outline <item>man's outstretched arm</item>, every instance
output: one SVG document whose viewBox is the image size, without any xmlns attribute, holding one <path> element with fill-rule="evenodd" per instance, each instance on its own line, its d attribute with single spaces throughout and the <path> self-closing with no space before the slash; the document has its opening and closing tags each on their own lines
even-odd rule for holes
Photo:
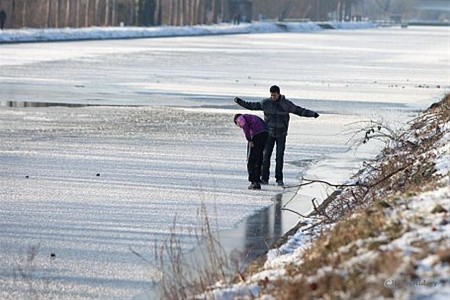
<svg viewBox="0 0 450 300">
<path fill-rule="evenodd" d="M 243 107 L 250 110 L 262 110 L 262 106 L 260 102 L 249 102 L 245 101 L 238 97 L 235 97 L 234 100 L 234 102 Z"/>
<path fill-rule="evenodd" d="M 319 116 L 320 115 L 316 112 L 296 105 L 292 102 L 286 99 L 286 103 L 288 104 L 288 110 L 289 112 L 297 115 L 303 117 L 311 117 L 318 118 Z"/>
<path fill-rule="evenodd" d="M 294 111 L 293 113 L 299 116 L 306 117 L 311 117 L 318 118 L 319 116 L 319 114 L 317 112 L 307 109 L 297 106 Z"/>
</svg>

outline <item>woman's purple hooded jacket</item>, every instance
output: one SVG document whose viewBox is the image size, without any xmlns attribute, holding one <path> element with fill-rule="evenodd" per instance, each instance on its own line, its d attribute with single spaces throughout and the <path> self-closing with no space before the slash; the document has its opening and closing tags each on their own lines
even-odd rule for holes
<svg viewBox="0 0 450 300">
<path fill-rule="evenodd" d="M 246 114 L 242 114 L 244 115 L 239 116 L 236 121 L 239 127 L 241 127 L 243 130 L 246 138 L 249 142 L 253 140 L 253 137 L 260 133 L 265 132 L 269 131 L 268 130 L 266 123 L 259 117 L 255 115 Z"/>
</svg>

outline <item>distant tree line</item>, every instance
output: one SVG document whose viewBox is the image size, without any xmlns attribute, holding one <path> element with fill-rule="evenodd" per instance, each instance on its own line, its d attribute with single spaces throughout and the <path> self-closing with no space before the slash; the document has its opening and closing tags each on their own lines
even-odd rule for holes
<svg viewBox="0 0 450 300">
<path fill-rule="evenodd" d="M 368 15 L 372 12 L 377 10 L 387 15 L 395 7 L 399 8 L 400 13 L 417 0 L 0 0 L 0 6 L 7 14 L 6 28 L 21 28 L 25 27 L 34 28 L 88 27 L 93 26 L 148 26 L 171 25 L 176 26 L 219 23 L 223 21 L 228 22 L 237 15 L 244 21 L 250 21 L 254 19 L 274 19 L 280 21 L 291 19 L 319 21 L 335 20 L 340 21 L 350 21 L 356 16 Z"/>
<path fill-rule="evenodd" d="M 389 18 L 393 15 L 405 17 L 411 17 L 417 13 L 416 8 L 418 0 L 275 0 L 258 0 L 253 2 L 254 15 L 258 18 L 276 19 L 280 21 L 290 19 L 295 19 L 313 21 L 355 21 L 363 19 L 376 20 Z"/>
<path fill-rule="evenodd" d="M 0 6 L 7 14 L 7 28 L 22 28 L 26 27 L 35 28 L 85 27 L 94 26 L 144 26 L 167 25 L 191 25 L 211 23 L 216 23 L 218 14 L 223 15 L 225 0 L 0 0 Z"/>
</svg>

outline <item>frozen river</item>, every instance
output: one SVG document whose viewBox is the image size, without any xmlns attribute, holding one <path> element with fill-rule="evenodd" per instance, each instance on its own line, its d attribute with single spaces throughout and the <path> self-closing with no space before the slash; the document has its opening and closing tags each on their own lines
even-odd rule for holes
<svg viewBox="0 0 450 300">
<path fill-rule="evenodd" d="M 279 84 L 282 93 L 299 105 L 320 112 L 321 118 L 313 119 L 292 117 L 285 159 L 285 180 L 288 185 L 298 184 L 301 177 L 341 182 L 354 173 L 364 160 L 377 154 L 379 144 L 367 145 L 354 152 L 347 143 L 351 124 L 365 120 L 382 120 L 397 128 L 450 90 L 450 37 L 448 28 L 411 28 L 405 29 L 341 30 L 299 34 L 287 33 L 101 41 L 0 45 L 0 227 L 0 298 L 40 297 L 126 299 L 150 296 L 159 278 L 153 263 L 153 247 L 168 237 L 175 217 L 177 229 L 182 231 L 183 247 L 187 250 L 196 246 L 196 239 L 185 232 L 202 226 L 199 210 L 204 204 L 215 229 L 222 231 L 228 245 L 246 251 L 256 246 L 251 242 L 255 232 L 270 243 L 297 220 L 297 215 L 279 217 L 283 207 L 305 214 L 311 211 L 311 198 L 324 199 L 329 191 L 324 186 L 301 189 L 298 196 L 290 201 L 294 189 L 284 190 L 271 185 L 260 191 L 247 191 L 246 170 L 246 144 L 241 131 L 233 125 L 232 115 L 243 111 L 231 101 L 236 96 L 255 101 L 267 96 L 270 85 Z M 39 103 L 64 103 L 72 106 L 48 106 Z M 141 254 L 148 262 L 135 255 L 133 251 Z"/>
</svg>

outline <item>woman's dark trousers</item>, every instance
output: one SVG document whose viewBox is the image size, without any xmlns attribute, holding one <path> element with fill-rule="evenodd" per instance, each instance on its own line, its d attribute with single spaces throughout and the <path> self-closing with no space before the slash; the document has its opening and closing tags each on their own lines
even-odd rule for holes
<svg viewBox="0 0 450 300">
<path fill-rule="evenodd" d="M 263 152 L 265 148 L 266 141 L 268 137 L 268 132 L 263 132 L 258 134 L 253 137 L 253 147 L 248 147 L 248 159 L 247 163 L 248 175 L 248 180 L 251 182 L 260 182 L 261 170 L 263 159 Z"/>
</svg>

